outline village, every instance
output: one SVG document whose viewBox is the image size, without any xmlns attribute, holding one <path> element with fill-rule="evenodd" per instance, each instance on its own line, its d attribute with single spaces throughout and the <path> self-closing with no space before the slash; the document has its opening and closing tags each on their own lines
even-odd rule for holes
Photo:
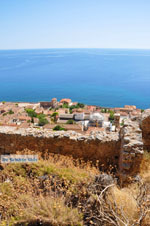
<svg viewBox="0 0 150 226">
<path fill-rule="evenodd" d="M 0 126 L 10 126 L 20 128 L 44 128 L 48 129 L 52 131 L 67 130 L 75 131 L 84 134 L 89 134 L 93 131 L 97 131 L 114 132 L 120 129 L 121 126 L 123 126 L 126 119 L 140 116 L 142 111 L 141 109 L 137 109 L 136 106 L 126 105 L 121 108 L 107 108 L 98 106 L 88 105 L 82 104 L 84 103 L 74 102 L 70 99 L 66 98 L 59 101 L 54 97 L 51 101 L 35 103 L 9 102 L 0 102 Z"/>
</svg>

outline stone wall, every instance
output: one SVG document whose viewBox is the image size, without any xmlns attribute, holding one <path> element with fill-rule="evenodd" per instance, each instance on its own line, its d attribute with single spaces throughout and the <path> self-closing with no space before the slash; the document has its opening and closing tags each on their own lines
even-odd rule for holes
<svg viewBox="0 0 150 226">
<path fill-rule="evenodd" d="M 94 161 L 99 160 L 100 164 L 104 164 L 106 167 L 110 164 L 117 165 L 119 157 L 120 151 L 120 142 L 118 133 L 113 133 L 107 134 L 103 132 L 99 132 L 88 136 L 84 136 L 80 134 L 73 131 L 69 131 L 65 132 L 64 131 L 58 132 L 53 132 L 49 130 L 44 129 L 19 129 L 8 127 L 0 127 L 0 154 L 15 153 L 18 151 L 22 151 L 27 148 L 28 149 L 36 152 L 36 153 L 40 152 L 43 156 L 47 153 L 53 153 L 65 155 L 70 155 L 76 158 L 82 158 L 85 160 L 89 160 Z"/>
<path fill-rule="evenodd" d="M 119 163 L 119 165 L 120 173 L 126 175 L 135 175 L 139 172 L 141 160 L 142 160 L 144 151 L 143 150 L 142 131 L 140 128 L 139 121 L 138 119 L 135 119 L 131 120 L 126 120 L 126 121 L 123 127 L 120 132 L 121 148 Z"/>
<path fill-rule="evenodd" d="M 143 140 L 144 145 L 144 149 L 150 151 L 150 109 L 146 109 L 148 110 L 145 110 L 142 114 L 140 125 L 141 125 Z"/>
<path fill-rule="evenodd" d="M 110 164 L 119 166 L 120 175 L 134 175 L 138 173 L 145 148 L 150 149 L 150 110 L 146 110 L 142 115 L 141 118 L 133 118 L 129 120 L 126 120 L 124 125 L 119 132 L 114 133 L 96 132 L 91 133 L 91 135 L 82 135 L 74 131 L 64 131 L 56 132 L 46 129 L 26 128 L 28 129 L 19 129 L 11 127 L 0 127 L 0 154 L 9 153 L 15 153 L 18 151 L 22 151 L 22 154 L 25 149 L 28 149 L 37 153 L 41 152 L 43 156 L 47 153 L 53 153 L 65 155 L 70 155 L 76 158 L 81 158 L 95 162 L 97 160 L 107 168 Z"/>
</svg>

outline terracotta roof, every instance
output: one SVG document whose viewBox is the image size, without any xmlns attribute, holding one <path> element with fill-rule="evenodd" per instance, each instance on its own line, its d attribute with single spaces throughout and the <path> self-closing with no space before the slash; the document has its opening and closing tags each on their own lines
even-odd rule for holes
<svg viewBox="0 0 150 226">
<path fill-rule="evenodd" d="M 28 116 L 19 116 L 18 119 L 22 121 L 27 121 L 32 119 Z"/>
<path fill-rule="evenodd" d="M 136 106 L 132 105 L 125 105 L 124 108 L 131 109 L 131 110 L 135 110 L 136 108 Z"/>
<path fill-rule="evenodd" d="M 128 113 L 124 112 L 120 112 L 120 116 L 128 116 Z"/>
<path fill-rule="evenodd" d="M 52 98 L 52 101 L 57 101 L 57 98 Z"/>
<path fill-rule="evenodd" d="M 63 102 L 70 103 L 71 103 L 71 99 L 63 98 L 65 99 L 61 99 L 60 102 L 61 103 L 65 103 Z"/>
<path fill-rule="evenodd" d="M 92 111 L 96 110 L 96 106 L 88 105 L 87 108 L 88 110 Z"/>
</svg>

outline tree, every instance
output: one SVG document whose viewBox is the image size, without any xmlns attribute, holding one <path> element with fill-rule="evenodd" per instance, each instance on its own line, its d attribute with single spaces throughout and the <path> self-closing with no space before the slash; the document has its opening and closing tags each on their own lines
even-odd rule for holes
<svg viewBox="0 0 150 226">
<path fill-rule="evenodd" d="M 31 123 L 34 123 L 34 118 L 32 116 L 31 121 Z"/>
<path fill-rule="evenodd" d="M 114 120 L 114 113 L 115 112 L 111 111 L 110 112 L 109 120 L 112 121 Z"/>
<path fill-rule="evenodd" d="M 28 108 L 27 110 L 26 108 L 26 113 L 27 113 L 29 117 L 34 118 L 32 117 L 37 117 L 37 114 L 34 109 L 32 109 Z"/>
<path fill-rule="evenodd" d="M 58 112 L 54 112 L 51 116 L 54 120 L 55 123 L 57 120 Z"/>
<path fill-rule="evenodd" d="M 77 105 L 77 108 L 84 108 L 85 105 L 82 103 L 77 103 L 76 107 Z"/>
</svg>

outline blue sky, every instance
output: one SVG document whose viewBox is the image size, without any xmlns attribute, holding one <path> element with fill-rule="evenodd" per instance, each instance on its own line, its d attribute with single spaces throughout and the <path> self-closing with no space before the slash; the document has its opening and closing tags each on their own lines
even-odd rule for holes
<svg viewBox="0 0 150 226">
<path fill-rule="evenodd" d="M 20 49 L 43 48 L 141 48 L 150 49 L 150 0 L 0 0 L 0 49 Z"/>
</svg>

